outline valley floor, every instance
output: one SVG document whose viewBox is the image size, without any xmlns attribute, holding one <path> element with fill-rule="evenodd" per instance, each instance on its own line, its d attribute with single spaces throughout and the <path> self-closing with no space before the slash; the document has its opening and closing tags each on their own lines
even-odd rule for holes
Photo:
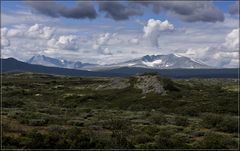
<svg viewBox="0 0 240 151">
<path fill-rule="evenodd" d="M 237 149 L 239 140 L 238 127 L 238 79 L 168 79 L 149 74 L 142 77 L 148 77 L 147 83 L 141 84 L 137 76 L 122 78 L 101 78 L 75 77 L 55 76 L 39 74 L 25 73 L 17 74 L 2 74 L 2 111 L 3 149 L 31 149 L 35 148 L 40 149 L 84 149 L 88 148 L 95 149 L 171 149 Z M 156 87 L 156 78 L 162 87 L 158 89 Z"/>
</svg>

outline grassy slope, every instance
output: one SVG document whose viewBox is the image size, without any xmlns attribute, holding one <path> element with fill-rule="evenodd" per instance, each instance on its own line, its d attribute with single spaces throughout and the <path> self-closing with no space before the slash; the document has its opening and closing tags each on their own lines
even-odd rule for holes
<svg viewBox="0 0 240 151">
<path fill-rule="evenodd" d="M 165 96 L 152 93 L 145 95 L 141 93 L 141 90 L 135 89 L 131 86 L 123 89 L 112 89 L 108 90 L 104 89 L 96 90 L 97 86 L 105 84 L 109 82 L 112 78 L 94 78 L 64 77 L 25 73 L 26 74 L 9 74 L 3 75 L 3 109 L 3 148 L 154 148 L 237 148 L 237 120 L 238 116 L 237 99 L 237 81 L 234 79 L 202 79 L 174 80 L 173 85 L 178 88 L 178 91 L 168 90 Z M 131 82 L 135 81 L 131 78 Z"/>
</svg>

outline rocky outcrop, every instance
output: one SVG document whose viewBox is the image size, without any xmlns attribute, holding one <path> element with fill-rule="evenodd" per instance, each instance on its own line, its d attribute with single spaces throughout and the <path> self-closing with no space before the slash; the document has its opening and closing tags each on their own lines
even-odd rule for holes
<svg viewBox="0 0 240 151">
<path fill-rule="evenodd" d="M 143 94 L 148 94 L 146 93 L 152 92 L 160 94 L 166 94 L 166 92 L 164 88 L 163 89 L 163 85 L 158 78 L 158 76 L 147 75 L 145 76 L 136 76 L 136 81 L 134 83 L 134 88 L 141 89 Z"/>
</svg>

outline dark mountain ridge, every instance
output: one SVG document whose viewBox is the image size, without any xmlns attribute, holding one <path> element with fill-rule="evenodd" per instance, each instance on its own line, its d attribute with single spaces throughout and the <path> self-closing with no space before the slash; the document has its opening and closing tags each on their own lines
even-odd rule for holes
<svg viewBox="0 0 240 151">
<path fill-rule="evenodd" d="M 128 76 L 145 73 L 148 72 L 154 72 L 159 74 L 163 76 L 175 78 L 238 78 L 239 72 L 239 68 L 235 68 L 215 69 L 154 69 L 135 67 L 122 67 L 114 69 L 107 70 L 101 71 L 93 71 L 79 70 L 63 68 L 53 67 L 45 67 L 47 66 L 29 64 L 24 62 L 19 61 L 13 58 L 9 58 L 7 59 L 1 59 L 1 64 L 0 62 L 2 74 L 3 73 L 16 72 L 27 72 L 40 73 L 57 75 L 72 76 L 93 76 L 98 77 L 96 76 L 103 77 L 119 77 Z"/>
</svg>

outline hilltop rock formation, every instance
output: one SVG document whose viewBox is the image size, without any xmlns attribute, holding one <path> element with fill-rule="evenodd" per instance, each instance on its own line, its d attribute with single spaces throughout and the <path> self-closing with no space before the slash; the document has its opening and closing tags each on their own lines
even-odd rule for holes
<svg viewBox="0 0 240 151">
<path fill-rule="evenodd" d="M 143 94 L 146 94 L 152 92 L 160 94 L 166 94 L 166 92 L 164 88 L 163 89 L 163 84 L 161 82 L 158 78 L 158 76 L 146 75 L 142 76 L 136 76 L 136 82 L 134 84 L 134 88 L 141 89 Z"/>
</svg>

